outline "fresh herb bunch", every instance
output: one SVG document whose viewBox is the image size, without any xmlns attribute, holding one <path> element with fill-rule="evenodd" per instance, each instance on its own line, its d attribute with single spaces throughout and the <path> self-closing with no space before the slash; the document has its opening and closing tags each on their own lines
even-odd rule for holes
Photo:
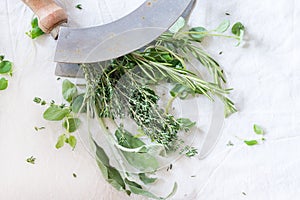
<svg viewBox="0 0 300 200">
<path fill-rule="evenodd" d="M 44 113 L 44 118 L 51 121 L 63 121 L 62 125 L 67 132 L 59 136 L 56 147 L 60 147 L 65 143 L 69 143 L 74 149 L 74 143 L 70 143 L 71 133 L 77 130 L 81 122 L 80 117 L 83 114 L 93 119 L 97 119 L 102 129 L 101 135 L 108 143 L 113 156 L 109 157 L 106 152 L 108 150 L 100 146 L 93 138 L 92 133 L 88 130 L 95 151 L 98 165 L 104 177 L 113 187 L 130 195 L 132 193 L 145 196 L 154 199 L 166 199 L 176 192 L 177 185 L 175 182 L 171 194 L 164 198 L 159 197 L 144 189 L 146 184 L 154 183 L 157 179 L 148 177 L 159 168 L 158 156 L 168 156 L 169 152 L 177 151 L 190 157 L 198 153 L 197 149 L 188 145 L 184 145 L 184 141 L 179 137 L 182 131 L 188 131 L 197 124 L 186 118 L 177 118 L 169 112 L 172 102 L 177 98 L 183 99 L 191 98 L 197 95 L 203 95 L 212 100 L 219 97 L 224 103 L 226 117 L 237 110 L 233 103 L 227 96 L 231 90 L 224 87 L 226 80 L 220 66 L 200 45 L 202 40 L 209 36 L 219 36 L 236 39 L 241 43 L 244 32 L 244 26 L 240 23 L 236 23 L 232 28 L 233 35 L 222 34 L 229 28 L 230 24 L 227 20 L 221 23 L 216 29 L 209 31 L 202 27 L 196 27 L 188 29 L 184 19 L 180 18 L 176 24 L 167 32 L 162 35 L 154 42 L 143 49 L 107 62 L 92 64 L 80 64 L 85 76 L 85 91 L 79 94 L 75 85 L 66 79 L 63 83 L 63 96 L 68 104 L 56 105 L 53 101 Z M 213 81 L 208 82 L 189 69 L 189 64 L 194 58 L 211 73 Z M 160 97 L 156 92 L 155 88 L 166 83 L 173 86 L 170 91 L 170 99 L 166 106 L 159 105 Z M 130 119 L 136 126 L 136 132 L 127 130 L 123 124 L 123 119 Z M 118 169 L 112 165 L 110 159 L 118 160 Z M 127 170 L 128 165 L 136 169 L 140 172 L 134 173 Z M 39 98 L 34 101 L 42 105 L 48 104 Z M 113 129 L 107 125 L 112 123 Z"/>
</svg>

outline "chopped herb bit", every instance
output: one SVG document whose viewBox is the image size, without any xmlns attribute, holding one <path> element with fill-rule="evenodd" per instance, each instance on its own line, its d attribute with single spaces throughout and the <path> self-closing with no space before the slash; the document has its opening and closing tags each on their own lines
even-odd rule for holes
<svg viewBox="0 0 300 200">
<path fill-rule="evenodd" d="M 35 125 L 34 129 L 37 131 L 39 131 L 45 129 L 45 127 L 36 127 Z"/>
<path fill-rule="evenodd" d="M 171 163 L 169 169 L 172 170 L 173 166 Z"/>
<path fill-rule="evenodd" d="M 263 131 L 262 127 L 258 126 L 260 125 L 254 124 L 253 127 L 254 132 L 259 135 L 263 135 L 264 133 L 264 129 Z"/>
<path fill-rule="evenodd" d="M 244 192 L 241 193 L 246 196 L 247 194 Z"/>
<path fill-rule="evenodd" d="M 261 140 L 264 141 L 267 139 L 263 137 L 262 136 Z"/>
<path fill-rule="evenodd" d="M 219 55 L 222 55 L 224 53 L 221 51 L 220 50 Z"/>
<path fill-rule="evenodd" d="M 234 144 L 230 141 L 228 141 L 227 146 L 234 146 Z"/>
<path fill-rule="evenodd" d="M 258 144 L 258 141 L 256 140 L 246 140 L 243 142 L 249 146 L 253 146 Z"/>
<path fill-rule="evenodd" d="M 75 7 L 80 10 L 82 10 L 82 4 L 77 4 Z"/>
<path fill-rule="evenodd" d="M 78 174 L 74 173 L 72 174 L 74 178 L 77 178 L 77 175 Z"/>
<path fill-rule="evenodd" d="M 197 176 L 195 175 L 190 176 L 193 178 Z"/>
<path fill-rule="evenodd" d="M 35 164 L 35 161 L 37 159 L 32 156 L 28 158 L 27 157 L 26 162 L 27 162 L 31 164 Z"/>
<path fill-rule="evenodd" d="M 231 14 L 227 12 L 224 14 L 228 16 Z"/>
<path fill-rule="evenodd" d="M 61 80 L 61 78 L 59 77 L 55 80 Z"/>
</svg>

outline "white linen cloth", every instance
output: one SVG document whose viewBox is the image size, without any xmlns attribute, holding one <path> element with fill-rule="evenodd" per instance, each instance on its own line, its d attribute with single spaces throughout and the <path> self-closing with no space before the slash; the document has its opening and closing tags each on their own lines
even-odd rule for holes
<svg viewBox="0 0 300 200">
<path fill-rule="evenodd" d="M 192 159 L 181 159 L 170 172 L 170 176 L 183 177 L 185 181 L 181 182 L 177 193 L 172 199 L 194 199 L 217 200 L 224 199 L 237 200 L 241 199 L 262 200 L 289 200 L 298 199 L 300 195 L 300 136 L 300 91 L 300 46 L 300 29 L 297 23 L 300 19 L 300 2 L 293 0 L 248 0 L 240 1 L 236 0 L 220 1 L 199 0 L 189 23 L 194 26 L 202 26 L 212 29 L 225 19 L 229 19 L 233 22 L 240 21 L 246 26 L 246 44 L 242 47 L 235 47 L 235 41 L 222 38 L 209 39 L 206 43 L 207 49 L 219 62 L 227 73 L 228 86 L 235 88 L 231 96 L 240 111 L 226 120 L 221 138 L 212 154 L 204 160 Z M 33 103 L 32 99 L 36 96 L 49 100 L 53 98 L 58 102 L 62 102 L 61 91 L 61 82 L 54 75 L 55 64 L 53 60 L 56 42 L 49 36 L 45 35 L 34 41 L 24 34 L 30 29 L 30 24 L 33 14 L 20 0 L 0 0 L 0 54 L 3 54 L 14 63 L 14 75 L 9 80 L 9 89 L 0 92 L 0 199 L 17 200 L 88 200 L 146 199 L 134 195 L 129 198 L 125 194 L 115 191 L 103 178 L 93 159 L 79 142 L 73 153 L 67 146 L 57 151 L 54 147 L 56 140 L 62 129 L 59 124 L 45 121 L 41 116 L 44 108 Z M 72 1 L 60 0 L 59 2 L 67 11 L 70 17 L 69 26 L 80 27 L 106 23 L 126 15 L 139 6 L 144 0 L 76 0 Z M 248 139 L 257 138 L 252 129 L 254 123 L 262 125 L 267 132 L 265 144 L 249 147 L 237 138 Z M 25 160 L 32 155 L 37 158 L 35 165 L 28 164 Z M 33 126 L 46 126 L 45 130 L 36 133 Z M 230 139 L 235 144 L 231 148 L 226 145 Z M 83 10 L 76 9 L 75 4 L 82 4 Z M 72 176 L 73 172 L 77 174 L 77 179 Z M 166 194 L 165 190 L 160 194 Z M 219 55 L 220 50 L 223 54 Z"/>
</svg>

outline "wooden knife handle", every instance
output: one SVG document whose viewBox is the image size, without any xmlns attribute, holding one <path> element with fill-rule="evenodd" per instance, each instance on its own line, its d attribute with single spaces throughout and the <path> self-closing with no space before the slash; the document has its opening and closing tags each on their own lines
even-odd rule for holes
<svg viewBox="0 0 300 200">
<path fill-rule="evenodd" d="M 67 22 L 67 15 L 65 11 L 52 0 L 22 0 L 25 4 L 31 8 L 34 13 L 38 16 L 39 22 L 39 26 L 43 32 L 48 33 L 49 33 L 57 26 L 63 23 Z"/>
</svg>

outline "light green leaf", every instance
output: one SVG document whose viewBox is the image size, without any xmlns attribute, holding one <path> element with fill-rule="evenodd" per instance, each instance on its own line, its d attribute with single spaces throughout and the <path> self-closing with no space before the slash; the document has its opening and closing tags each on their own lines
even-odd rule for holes
<svg viewBox="0 0 300 200">
<path fill-rule="evenodd" d="M 246 140 L 243 142 L 249 146 L 253 146 L 258 144 L 258 141 L 256 140 Z"/>
<path fill-rule="evenodd" d="M 185 19 L 182 17 L 180 17 L 169 29 L 170 32 L 172 33 L 176 33 L 185 26 Z"/>
<path fill-rule="evenodd" d="M 189 34 L 191 38 L 195 40 L 196 41 L 201 42 L 204 38 L 206 35 L 205 33 L 208 31 L 203 27 L 195 27 L 191 29 L 190 28 L 189 32 L 193 32 Z"/>
<path fill-rule="evenodd" d="M 180 125 L 180 129 L 187 131 L 189 130 L 196 125 L 196 122 L 192 122 L 190 119 L 186 118 L 181 118 L 177 119 L 177 121 Z"/>
<path fill-rule="evenodd" d="M 77 95 L 77 89 L 75 85 L 67 79 L 63 81 L 62 89 L 62 93 L 65 100 L 69 102 L 71 102 L 73 98 Z"/>
<path fill-rule="evenodd" d="M 27 35 L 32 39 L 34 39 L 44 34 L 44 32 L 39 28 L 38 23 L 38 18 L 36 18 L 38 17 L 34 18 L 31 22 L 32 29 L 30 31 L 26 32 L 26 36 Z"/>
<path fill-rule="evenodd" d="M 226 31 L 229 27 L 230 25 L 230 21 L 229 20 L 225 20 L 214 30 L 217 32 L 222 33 Z"/>
<path fill-rule="evenodd" d="M 234 24 L 232 28 L 232 30 L 231 30 L 234 35 L 239 36 L 242 34 L 243 34 L 243 33 L 245 29 L 244 25 L 240 22 L 238 22 Z"/>
<path fill-rule="evenodd" d="M 4 74 L 9 73 L 12 69 L 12 62 L 8 61 L 4 61 L 0 62 L 0 74 Z"/>
<path fill-rule="evenodd" d="M 75 132 L 78 128 L 80 126 L 81 122 L 79 118 L 69 118 L 65 119 L 63 123 L 63 127 L 70 133 Z"/>
<path fill-rule="evenodd" d="M 86 106 L 82 106 L 84 101 L 84 94 L 81 94 L 73 98 L 73 100 L 71 104 L 72 112 L 77 113 L 82 112 L 80 113 L 85 113 L 86 111 Z"/>
<path fill-rule="evenodd" d="M 194 97 L 195 93 L 192 89 L 188 88 L 185 86 L 181 84 L 177 84 L 171 89 L 170 94 L 173 97 L 177 97 L 177 96 L 181 99 L 186 99 L 189 95 L 193 95 Z"/>
<path fill-rule="evenodd" d="M 68 143 L 72 148 L 73 149 L 74 149 L 77 143 L 77 141 L 76 137 L 71 135 L 68 139 Z"/>
<path fill-rule="evenodd" d="M 63 134 L 59 136 L 55 147 L 58 149 L 64 146 L 64 144 L 67 138 L 65 134 Z"/>
<path fill-rule="evenodd" d="M 43 115 L 44 119 L 51 121 L 59 121 L 61 120 L 69 114 L 70 110 L 66 108 L 61 108 L 61 107 L 57 105 L 53 105 L 51 106 L 45 111 Z"/>
<path fill-rule="evenodd" d="M 260 125 L 254 124 L 253 127 L 254 132 L 259 135 L 263 135 L 264 133 L 264 129 L 263 131 L 262 127 L 258 126 Z"/>
<path fill-rule="evenodd" d="M 145 175 L 147 174 L 144 173 L 140 173 L 139 175 L 139 179 L 145 184 L 147 184 L 145 185 L 153 183 L 158 179 L 156 178 L 151 178 Z"/>
<path fill-rule="evenodd" d="M 8 86 L 8 80 L 3 77 L 0 79 L 0 90 L 5 90 Z"/>
</svg>

